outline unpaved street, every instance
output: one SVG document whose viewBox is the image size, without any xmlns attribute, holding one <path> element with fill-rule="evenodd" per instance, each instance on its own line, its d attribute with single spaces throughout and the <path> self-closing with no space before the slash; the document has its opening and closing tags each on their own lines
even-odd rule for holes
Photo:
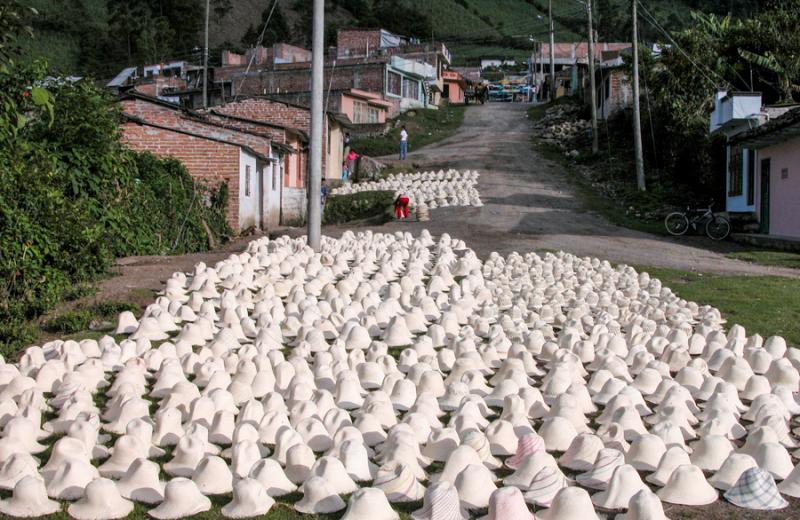
<svg viewBox="0 0 800 520">
<path fill-rule="evenodd" d="M 527 104 L 490 103 L 467 108 L 464 124 L 458 133 L 449 139 L 409 154 L 408 165 L 417 164 L 421 167 L 449 167 L 457 169 L 476 169 L 481 173 L 479 188 L 485 206 L 481 208 L 461 207 L 432 210 L 432 221 L 424 223 L 393 223 L 383 227 L 391 230 L 427 228 L 433 233 L 447 232 L 464 240 L 482 256 L 494 251 L 501 252 L 539 250 L 563 250 L 582 256 L 591 256 L 635 265 L 665 267 L 704 272 L 735 274 L 765 274 L 797 276 L 796 270 L 755 265 L 729 259 L 717 251 L 730 250 L 737 246 L 715 243 L 703 237 L 672 238 L 655 236 L 613 225 L 596 213 L 586 211 L 571 187 L 565 168 L 542 157 L 533 149 L 531 123 L 526 116 Z"/>
</svg>

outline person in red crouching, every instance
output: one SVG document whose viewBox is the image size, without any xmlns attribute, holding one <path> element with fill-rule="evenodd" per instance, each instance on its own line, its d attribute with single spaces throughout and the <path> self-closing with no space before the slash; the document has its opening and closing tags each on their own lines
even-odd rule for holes
<svg viewBox="0 0 800 520">
<path fill-rule="evenodd" d="M 395 215 L 397 219 L 405 218 L 409 218 L 409 211 L 410 197 L 400 194 L 397 198 L 394 203 Z"/>
</svg>

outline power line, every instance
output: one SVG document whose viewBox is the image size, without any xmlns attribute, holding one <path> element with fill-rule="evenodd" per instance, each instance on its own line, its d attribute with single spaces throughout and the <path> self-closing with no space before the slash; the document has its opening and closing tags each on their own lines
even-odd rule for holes
<svg viewBox="0 0 800 520">
<path fill-rule="evenodd" d="M 275 10 L 278 4 L 278 0 L 274 0 L 273 4 L 263 28 L 260 34 L 255 48 L 260 47 L 263 41 L 267 28 Z M 255 60 L 256 54 L 257 53 L 253 52 L 248 63 L 245 73 L 234 96 L 234 101 L 238 100 L 239 93 Z"/>
</svg>

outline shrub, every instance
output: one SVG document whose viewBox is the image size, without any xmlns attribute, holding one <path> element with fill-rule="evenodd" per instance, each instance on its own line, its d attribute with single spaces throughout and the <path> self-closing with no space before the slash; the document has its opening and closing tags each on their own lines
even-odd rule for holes
<svg viewBox="0 0 800 520">
<path fill-rule="evenodd" d="M 396 196 L 393 191 L 367 191 L 358 193 L 343 195 L 332 195 L 328 197 L 324 208 L 323 223 L 328 224 L 339 224 L 358 220 L 375 219 L 382 223 L 390 219 L 393 205 Z"/>
<path fill-rule="evenodd" d="M 48 320 L 44 328 L 49 332 L 65 334 L 72 334 L 89 329 L 90 324 L 93 318 L 92 313 L 88 310 L 82 310 L 70 311 Z"/>
</svg>

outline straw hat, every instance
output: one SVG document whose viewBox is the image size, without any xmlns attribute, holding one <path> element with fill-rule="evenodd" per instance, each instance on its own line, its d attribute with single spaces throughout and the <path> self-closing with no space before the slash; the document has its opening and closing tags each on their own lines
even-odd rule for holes
<svg viewBox="0 0 800 520">
<path fill-rule="evenodd" d="M 337 494 L 347 494 L 355 492 L 359 487 L 351 478 L 340 460 L 331 456 L 323 456 L 314 463 L 310 471 L 310 475 L 323 478 L 333 491 Z"/>
<path fill-rule="evenodd" d="M 279 463 L 275 459 L 267 458 L 259 461 L 252 467 L 249 477 L 258 481 L 265 489 L 270 497 L 277 497 L 285 495 L 295 491 L 298 487 L 288 479 Z"/>
<path fill-rule="evenodd" d="M 584 489 L 576 487 L 566 487 L 557 494 L 552 502 L 551 507 L 538 514 L 538 519 L 543 520 L 573 520 L 577 519 L 586 520 L 601 520 L 595 512 L 590 496 Z"/>
<path fill-rule="evenodd" d="M 578 434 L 577 430 L 571 421 L 562 417 L 556 416 L 545 419 L 538 432 L 544 441 L 545 446 L 547 451 L 552 451 L 565 452 L 570 446 L 573 440 Z"/>
<path fill-rule="evenodd" d="M 84 497 L 68 507 L 69 515 L 78 520 L 110 520 L 125 517 L 132 512 L 134 506 L 132 502 L 123 498 L 114 482 L 106 478 L 98 478 L 89 483 L 86 487 Z"/>
<path fill-rule="evenodd" d="M 678 466 L 686 464 L 691 464 L 690 458 L 686 451 L 676 445 L 668 449 L 662 457 L 656 470 L 645 478 L 646 481 L 659 486 L 665 486 L 673 472 Z"/>
<path fill-rule="evenodd" d="M 164 497 L 164 493 L 165 483 L 159 479 L 159 475 L 160 469 L 157 463 L 143 458 L 138 458 L 129 466 L 128 470 L 117 483 L 117 487 L 122 497 L 147 504 L 156 504 L 161 502 Z"/>
<path fill-rule="evenodd" d="M 442 473 L 431 478 L 431 480 L 437 482 L 446 480 L 454 484 L 459 473 L 470 464 L 482 465 L 482 461 L 478 453 L 472 447 L 463 445 L 453 450 L 448 457 L 445 463 Z"/>
<path fill-rule="evenodd" d="M 569 469 L 577 471 L 587 471 L 592 468 L 599 452 L 604 446 L 603 441 L 598 436 L 591 433 L 582 433 L 575 437 L 567 450 L 558 460 L 559 464 Z"/>
<path fill-rule="evenodd" d="M 266 490 L 258 481 L 251 478 L 245 478 L 236 482 L 233 488 L 233 497 L 232 501 L 221 508 L 222 515 L 228 518 L 244 518 L 260 516 L 267 513 L 275 502 L 268 494 Z"/>
<path fill-rule="evenodd" d="M 192 476 L 192 480 L 197 486 L 201 493 L 205 495 L 219 495 L 231 493 L 233 489 L 233 476 L 226 462 L 220 457 L 206 455 L 197 466 Z"/>
<path fill-rule="evenodd" d="M 763 469 L 769 471 L 776 480 L 784 480 L 793 470 L 793 466 L 790 454 L 781 444 L 773 442 L 769 442 L 759 445 L 754 456 L 758 466 Z"/>
<path fill-rule="evenodd" d="M 390 502 L 412 502 L 422 499 L 425 493 L 425 487 L 417 481 L 412 471 L 404 465 L 394 463 L 390 463 L 389 465 L 379 468 L 373 483 L 374 487 L 383 491 Z"/>
<path fill-rule="evenodd" d="M 725 437 L 717 435 L 707 435 L 692 445 L 691 463 L 697 466 L 704 471 L 718 471 L 730 454 L 734 451 L 734 447 L 729 440 Z"/>
<path fill-rule="evenodd" d="M 493 491 L 497 489 L 494 483 L 494 476 L 485 466 L 470 464 L 461 471 L 456 478 L 455 484 L 464 507 L 469 510 L 483 509 L 488 506 L 490 497 Z"/>
<path fill-rule="evenodd" d="M 624 464 L 615 468 L 613 475 L 607 486 L 606 490 L 598 492 L 591 497 L 592 503 L 604 509 L 626 509 L 632 496 L 642 489 L 647 488 L 634 467 L 628 464 Z"/>
<path fill-rule="evenodd" d="M 15 485 L 11 499 L 0 500 L 0 513 L 6 514 L 15 517 L 36 517 L 53 514 L 59 511 L 61 507 L 59 503 L 48 498 L 44 483 L 41 479 L 34 476 L 25 476 Z"/>
<path fill-rule="evenodd" d="M 581 485 L 589 488 L 602 490 L 606 488 L 608 483 L 611 479 L 615 469 L 619 466 L 625 464 L 625 455 L 618 450 L 611 448 L 604 448 L 598 452 L 596 459 L 591 469 L 576 476 L 576 481 Z"/>
<path fill-rule="evenodd" d="M 442 481 L 432 484 L 426 491 L 423 500 L 423 507 L 410 515 L 415 520 L 466 520 L 468 517 L 467 513 L 463 511 L 457 490 L 453 484 L 448 481 Z"/>
<path fill-rule="evenodd" d="M 294 509 L 300 513 L 313 514 L 323 514 L 332 513 L 344 509 L 346 505 L 326 479 L 318 476 L 311 476 L 303 485 L 303 498 L 294 504 Z"/>
<path fill-rule="evenodd" d="M 552 501 L 558 492 L 562 489 L 569 486 L 570 482 L 559 469 L 551 466 L 546 466 L 537 473 L 524 495 L 526 502 L 543 507 L 550 507 Z"/>
<path fill-rule="evenodd" d="M 651 434 L 644 434 L 634 440 L 625 456 L 626 462 L 638 470 L 649 471 L 655 471 L 664 453 L 667 449 L 664 442 L 659 436 Z"/>
<path fill-rule="evenodd" d="M 663 506 L 658 496 L 647 488 L 644 488 L 634 494 L 629 503 L 627 512 L 617 516 L 615 520 L 668 520 L 663 510 Z"/>
<path fill-rule="evenodd" d="M 86 485 L 93 480 L 100 477 L 98 470 L 87 461 L 75 458 L 76 459 L 68 459 L 54 472 L 46 486 L 48 497 L 66 500 L 77 500 L 83 496 Z"/>
<path fill-rule="evenodd" d="M 177 519 L 194 515 L 211 509 L 211 502 L 207 497 L 203 496 L 194 482 L 185 478 L 179 477 L 171 480 L 165 485 L 164 501 L 154 509 L 148 511 L 148 515 L 161 520 L 166 520 Z"/>
<path fill-rule="evenodd" d="M 665 502 L 682 505 L 697 506 L 709 504 L 717 500 L 717 492 L 706 480 L 701 469 L 693 465 L 681 465 L 674 470 L 667 483 L 664 487 L 657 492 L 658 496 Z"/>
<path fill-rule="evenodd" d="M 504 487 L 498 489 L 493 492 L 490 498 L 489 503 L 488 515 L 480 519 L 482 520 L 535 520 L 534 516 L 528 509 L 521 492 L 518 488 L 512 487 Z"/>
<path fill-rule="evenodd" d="M 341 520 L 399 520 L 399 514 L 392 509 L 384 493 L 375 488 L 362 488 L 352 494 L 347 505 L 347 510 Z"/>
</svg>

